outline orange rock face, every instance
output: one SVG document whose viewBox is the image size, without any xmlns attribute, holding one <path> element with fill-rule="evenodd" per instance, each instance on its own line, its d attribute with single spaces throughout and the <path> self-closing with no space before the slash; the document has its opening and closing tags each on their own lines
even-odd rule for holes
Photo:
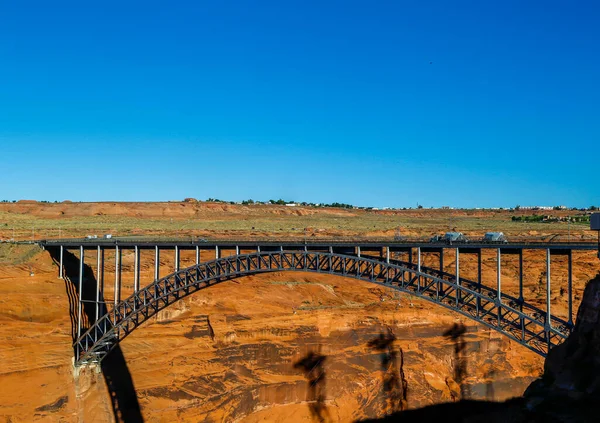
<svg viewBox="0 0 600 423">
<path fill-rule="evenodd" d="M 384 353 L 368 344 L 390 328 L 396 339 L 393 343 L 393 351 L 403 350 L 404 371 L 408 385 L 407 406 L 411 408 L 456 399 L 454 343 L 441 335 L 458 319 L 455 314 L 438 306 L 364 282 L 323 275 L 283 272 L 244 278 L 223 283 L 192 295 L 167 308 L 156 318 L 142 325 L 120 344 L 145 421 L 309 421 L 318 412 L 331 421 L 349 421 L 360 418 L 384 416 L 390 407 L 390 391 L 385 383 Z M 0 284 L 2 302 L 0 394 L 3 398 L 1 414 L 12 421 L 111 421 L 114 417 L 104 377 L 92 369 L 84 369 L 76 379 L 72 370 L 71 325 L 64 281 L 57 279 L 57 269 L 46 252 L 40 252 L 24 264 L 2 264 Z M 526 349 L 465 319 L 466 376 L 463 381 L 471 398 L 503 399 L 520 394 L 541 371 L 542 359 Z M 311 352 L 324 356 L 320 407 L 316 411 L 306 373 L 294 366 Z M 131 268 L 126 267 L 123 280 L 132 280 Z"/>
</svg>

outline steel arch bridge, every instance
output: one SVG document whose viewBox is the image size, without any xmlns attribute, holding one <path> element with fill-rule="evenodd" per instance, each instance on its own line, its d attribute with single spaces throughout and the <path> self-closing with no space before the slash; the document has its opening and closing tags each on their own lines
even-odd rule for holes
<svg viewBox="0 0 600 423">
<path fill-rule="evenodd" d="M 79 365 L 101 361 L 116 345 L 140 325 L 169 305 L 197 291 L 224 281 L 255 274 L 284 271 L 313 272 L 353 278 L 381 285 L 414 295 L 457 312 L 503 334 L 511 339 L 543 356 L 554 346 L 564 341 L 570 332 L 572 325 L 561 319 L 552 316 L 548 320 L 548 313 L 523 301 L 476 282 L 439 270 L 409 263 L 372 257 L 363 257 L 330 252 L 284 250 L 280 251 L 261 251 L 224 257 L 194 265 L 163 277 L 136 291 L 126 299 L 115 304 L 115 308 L 101 316 L 75 341 L 75 364 Z"/>
</svg>

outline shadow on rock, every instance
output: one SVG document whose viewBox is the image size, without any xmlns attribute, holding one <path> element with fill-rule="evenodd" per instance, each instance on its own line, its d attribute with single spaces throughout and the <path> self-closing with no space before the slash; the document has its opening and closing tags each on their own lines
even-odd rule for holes
<svg viewBox="0 0 600 423">
<path fill-rule="evenodd" d="M 465 380 L 467 375 L 466 343 L 464 340 L 464 335 L 466 332 L 466 328 L 464 324 L 460 323 L 454 323 L 454 325 L 444 332 L 443 336 L 452 340 L 454 344 L 454 380 L 447 379 L 446 382 L 450 390 L 453 401 L 460 399 L 468 399 L 470 396 L 470 390 Z M 459 398 L 457 398 L 457 391 L 460 391 Z M 453 385 L 458 384 L 458 389 Z"/>
<path fill-rule="evenodd" d="M 101 361 L 101 368 L 110 397 L 115 421 L 125 423 L 143 423 L 143 419 L 134 384 L 124 356 L 118 343 L 107 356 Z M 79 258 L 69 251 L 63 250 L 63 274 L 67 293 L 69 300 L 69 312 L 71 320 L 71 332 L 74 346 L 77 339 L 77 326 L 78 300 L 80 296 L 83 301 L 82 314 L 82 334 L 88 329 L 95 320 L 96 312 L 96 294 L 97 280 L 92 268 L 84 262 L 82 292 L 79 294 Z M 98 313 L 100 317 L 107 312 L 104 298 L 100 295 Z M 56 264 L 60 265 L 59 249 L 47 249 Z"/>
<path fill-rule="evenodd" d="M 495 393 L 494 389 L 493 380 L 496 374 L 495 369 L 491 368 L 485 373 L 484 377 L 486 378 L 486 400 L 490 401 L 494 401 Z"/>
<path fill-rule="evenodd" d="M 381 332 L 378 337 L 368 342 L 368 346 L 380 352 L 381 359 L 382 387 L 385 404 L 384 403 L 384 410 L 388 414 L 407 409 L 407 398 L 408 384 L 403 371 L 404 358 L 402 349 L 396 350 L 394 343 L 396 338 L 391 328 L 388 326 L 386 332 Z M 398 366 L 398 356 L 400 356 L 400 366 Z"/>
<path fill-rule="evenodd" d="M 418 409 L 403 411 L 378 419 L 361 420 L 364 422 L 391 422 L 414 423 L 442 422 L 445 423 L 465 423 L 478 422 L 493 423 L 526 422 L 535 421 L 526 418 L 521 412 L 521 403 L 516 403 L 512 404 L 488 402 L 484 401 L 465 400 L 452 403 L 439 404 Z"/>
<path fill-rule="evenodd" d="M 143 419 L 140 408 L 134 384 L 126 362 L 125 358 L 118 343 L 113 350 L 101 361 L 101 367 L 105 382 L 111 398 L 111 403 L 116 422 L 131 423 L 142 423 Z"/>
<path fill-rule="evenodd" d="M 500 403 L 496 402 L 465 400 L 396 413 L 381 419 L 363 420 L 363 422 L 416 422 L 441 421 L 445 423 L 460 422 L 468 423 L 475 422 L 497 423 L 514 422 L 598 422 L 600 414 L 600 329 L 600 274 L 587 284 L 581 304 L 578 311 L 576 323 L 572 333 L 564 342 L 551 350 L 545 360 L 543 376 L 528 387 L 523 396 Z M 460 335 L 461 329 L 452 327 L 448 332 L 450 337 Z"/>
<path fill-rule="evenodd" d="M 317 352 L 310 351 L 308 354 L 299 360 L 293 365 L 295 369 L 299 369 L 304 372 L 305 377 L 308 381 L 308 388 L 306 400 L 309 406 L 309 410 L 313 419 L 321 423 L 331 420 L 325 401 L 326 393 L 326 374 L 324 368 L 324 363 L 327 357 Z"/>
</svg>

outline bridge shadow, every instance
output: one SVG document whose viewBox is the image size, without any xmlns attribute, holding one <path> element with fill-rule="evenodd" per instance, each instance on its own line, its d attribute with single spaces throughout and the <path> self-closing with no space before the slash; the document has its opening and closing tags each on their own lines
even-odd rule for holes
<svg viewBox="0 0 600 423">
<path fill-rule="evenodd" d="M 527 388 L 522 396 L 502 402 L 463 400 L 457 402 L 433 405 L 417 409 L 400 412 L 378 419 L 368 419 L 361 422 L 411 422 L 420 423 L 432 421 L 463 422 L 597 422 L 600 414 L 600 362 L 597 355 L 600 347 L 600 274 L 587 283 L 578 312 L 574 330 L 565 342 L 550 350 L 544 363 L 544 374 Z M 456 341 L 465 333 L 460 325 L 455 325 L 446 331 L 446 336 Z M 489 389 L 486 395 L 493 396 L 493 390 Z"/>
<path fill-rule="evenodd" d="M 115 421 L 125 423 L 144 423 L 133 380 L 120 346 L 116 344 L 110 353 L 101 362 L 101 369 L 110 398 Z M 74 357 L 76 352 L 78 301 L 80 294 L 83 301 L 82 312 L 82 333 L 84 333 L 95 320 L 96 312 L 96 292 L 97 280 L 92 268 L 84 262 L 82 292 L 79 294 L 79 258 L 67 250 L 63 250 L 63 275 L 65 283 L 65 287 L 69 300 L 69 313 L 71 321 L 71 333 L 73 341 Z M 60 266 L 60 249 L 47 249 L 56 264 Z M 104 299 L 101 295 L 100 300 L 99 316 L 105 315 L 106 311 Z"/>
<path fill-rule="evenodd" d="M 531 415 L 524 415 L 513 409 L 521 410 L 523 404 L 521 399 L 515 399 L 503 403 L 469 400 L 434 405 L 412 410 L 408 410 L 392 414 L 382 418 L 368 419 L 357 421 L 363 423 L 394 423 L 392 422 L 411 423 L 441 422 L 448 423 L 476 423 L 486 422 L 490 423 L 511 422 L 542 422 L 542 420 L 537 420 Z M 557 420 L 548 420 L 555 422 Z"/>
<path fill-rule="evenodd" d="M 464 324 L 460 323 L 454 323 L 450 328 L 443 333 L 443 336 L 452 340 L 454 344 L 454 382 L 459 385 L 461 401 L 470 397 L 470 388 L 466 382 L 467 372 L 466 343 L 464 339 L 464 335 L 466 332 L 466 328 Z M 451 386 L 449 386 L 452 395 L 453 390 Z M 453 397 L 453 401 L 458 398 Z"/>
<path fill-rule="evenodd" d="M 407 398 L 408 384 L 403 371 L 404 357 L 402 348 L 396 349 L 394 344 L 396 337 L 389 325 L 386 332 L 380 332 L 379 336 L 368 342 L 368 346 L 379 352 L 381 359 L 382 387 L 384 399 L 384 409 L 386 413 L 393 413 L 407 409 Z M 398 367 L 398 355 L 400 359 L 400 364 Z"/>
<path fill-rule="evenodd" d="M 496 374 L 495 370 L 492 368 L 486 372 L 484 376 L 486 379 L 486 400 L 489 401 L 494 401 L 495 393 L 493 382 L 493 380 Z"/>
<path fill-rule="evenodd" d="M 326 391 L 326 373 L 324 367 L 324 363 L 327 357 L 317 352 L 309 351 L 306 356 L 294 363 L 293 367 L 303 371 L 308 382 L 307 398 L 306 399 L 312 419 L 321 423 L 332 420 L 325 403 Z"/>
</svg>

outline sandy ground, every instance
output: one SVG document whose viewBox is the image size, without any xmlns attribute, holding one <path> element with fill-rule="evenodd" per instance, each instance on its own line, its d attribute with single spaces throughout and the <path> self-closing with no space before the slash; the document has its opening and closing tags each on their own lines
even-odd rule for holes
<svg viewBox="0 0 600 423">
<path fill-rule="evenodd" d="M 30 240 L 35 239 L 84 236 L 92 234 L 102 235 L 108 233 L 118 236 L 141 235 L 222 238 L 288 237 L 377 237 L 392 238 L 398 233 L 406 237 L 427 237 L 450 230 L 460 231 L 475 239 L 482 237 L 486 231 L 502 231 L 510 237 L 526 236 L 539 237 L 557 237 L 562 240 L 595 239 L 588 225 L 563 222 L 543 223 L 512 222 L 512 216 L 541 215 L 561 217 L 580 215 L 584 212 L 568 210 L 540 211 L 421 209 L 395 210 L 367 210 L 332 208 L 294 207 L 271 205 L 254 205 L 250 206 L 202 202 L 120 203 L 41 203 L 23 201 L 15 203 L 0 203 L 0 239 Z"/>
</svg>

